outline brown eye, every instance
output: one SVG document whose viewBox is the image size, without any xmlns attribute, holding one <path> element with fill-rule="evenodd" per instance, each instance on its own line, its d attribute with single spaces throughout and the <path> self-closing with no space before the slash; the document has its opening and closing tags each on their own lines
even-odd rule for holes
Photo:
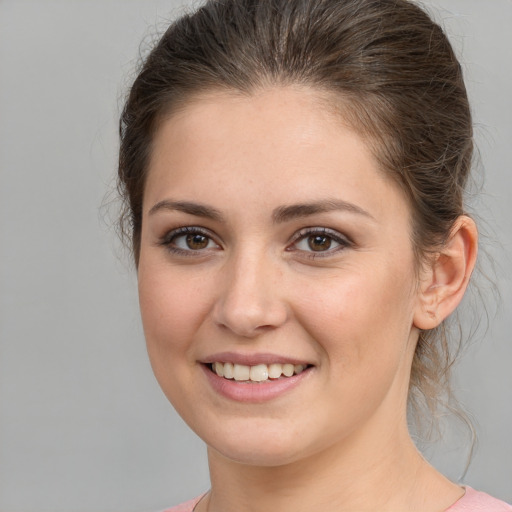
<svg viewBox="0 0 512 512">
<path fill-rule="evenodd" d="M 186 244 L 189 249 L 194 250 L 199 250 L 207 248 L 209 243 L 209 238 L 201 234 L 195 233 L 197 234 L 188 234 L 186 237 Z"/>
<path fill-rule="evenodd" d="M 191 227 L 184 227 L 172 231 L 169 233 L 162 239 L 161 244 L 162 245 L 172 252 L 177 252 L 181 254 L 188 253 L 190 255 L 204 251 L 208 251 L 216 249 L 220 249 L 220 247 L 208 233 L 201 228 Z"/>
<path fill-rule="evenodd" d="M 334 230 L 327 228 L 320 227 L 316 228 L 305 228 L 298 233 L 295 242 L 286 250 L 299 251 L 309 257 L 319 256 L 321 255 L 325 257 L 333 256 L 339 252 L 352 246 L 352 244 L 346 236 Z"/>
<path fill-rule="evenodd" d="M 307 238 L 307 243 L 309 248 L 313 251 L 317 252 L 321 251 L 325 251 L 331 248 L 332 242 L 332 238 L 328 236 L 322 235 L 312 235 Z"/>
</svg>

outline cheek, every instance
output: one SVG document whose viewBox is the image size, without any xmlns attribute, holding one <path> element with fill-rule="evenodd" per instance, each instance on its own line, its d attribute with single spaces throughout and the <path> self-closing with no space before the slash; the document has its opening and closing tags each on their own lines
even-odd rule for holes
<svg viewBox="0 0 512 512">
<path fill-rule="evenodd" d="M 157 358 L 161 358 L 163 363 L 170 356 L 189 352 L 191 339 L 200 327 L 209 309 L 204 279 L 200 280 L 190 276 L 186 279 L 180 279 L 179 273 L 171 272 L 167 269 L 141 261 L 138 278 L 140 307 L 146 340 L 150 357 L 154 366 Z"/>
<path fill-rule="evenodd" d="M 300 306 L 301 323 L 315 341 L 323 368 L 324 389 L 330 390 L 319 403 L 315 414 L 320 418 L 328 414 L 333 417 L 325 418 L 326 434 L 338 435 L 339 431 L 347 432 L 373 414 L 389 396 L 394 404 L 392 409 L 397 412 L 407 395 L 410 368 L 409 343 L 411 338 L 412 310 L 411 281 L 404 276 L 377 271 L 379 267 L 373 266 L 371 272 L 355 272 L 330 280 L 328 287 L 310 286 L 307 300 L 303 300 Z M 331 406 L 325 408 L 326 399 Z"/>
<path fill-rule="evenodd" d="M 141 259 L 138 275 L 140 308 L 149 359 L 155 376 L 161 388 L 180 415 L 186 418 L 190 415 L 189 393 L 198 385 L 192 377 L 197 366 L 193 342 L 195 335 L 201 327 L 209 311 L 208 296 L 205 289 L 207 282 L 189 276 L 180 279 L 180 273 L 172 272 L 168 268 Z"/>
<path fill-rule="evenodd" d="M 342 365 L 346 373 L 356 373 L 362 371 L 373 372 L 375 368 L 395 366 L 408 343 L 412 325 L 413 309 L 413 297 L 411 291 L 411 273 L 407 272 L 407 262 L 403 262 L 405 266 L 373 264 L 360 269 L 351 269 L 333 276 L 326 282 L 308 283 L 308 292 L 303 294 L 303 298 L 298 309 L 302 323 L 323 349 L 330 363 Z"/>
</svg>

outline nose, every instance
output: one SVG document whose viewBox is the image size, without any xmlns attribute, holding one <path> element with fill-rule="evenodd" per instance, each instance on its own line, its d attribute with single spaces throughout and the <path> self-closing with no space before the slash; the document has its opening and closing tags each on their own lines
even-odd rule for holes
<svg viewBox="0 0 512 512">
<path fill-rule="evenodd" d="M 217 325 L 229 330 L 238 336 L 246 338 L 253 338 L 263 333 L 277 328 L 285 323 L 288 317 L 288 308 L 283 296 L 282 272 L 278 267 L 277 263 L 254 252 L 250 254 L 240 255 L 228 263 L 222 277 L 223 281 L 220 293 L 213 309 L 214 320 Z"/>
</svg>

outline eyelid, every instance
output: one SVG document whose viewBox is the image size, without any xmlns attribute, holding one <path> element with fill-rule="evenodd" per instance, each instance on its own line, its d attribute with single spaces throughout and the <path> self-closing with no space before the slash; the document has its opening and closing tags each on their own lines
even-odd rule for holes
<svg viewBox="0 0 512 512">
<path fill-rule="evenodd" d="M 302 253 L 309 258 L 329 257 L 354 245 L 353 241 L 347 236 L 336 230 L 325 227 L 318 226 L 302 228 L 291 237 L 290 243 L 286 246 L 285 250 L 291 252 L 297 252 Z M 181 226 L 168 231 L 158 240 L 158 245 L 164 247 L 172 253 L 180 255 L 191 256 L 204 256 L 208 251 L 223 249 L 216 235 L 206 228 L 198 226 Z M 188 234 L 199 234 L 204 236 L 211 240 L 218 247 L 213 249 L 202 249 L 198 250 L 190 249 L 183 249 L 176 246 L 172 243 L 176 238 Z M 306 251 L 295 247 L 296 243 L 309 236 L 321 235 L 329 237 L 340 246 L 324 251 Z"/>
<path fill-rule="evenodd" d="M 182 226 L 168 231 L 158 240 L 158 245 L 165 247 L 169 251 L 175 254 L 190 256 L 199 256 L 209 251 L 213 250 L 211 249 L 194 250 L 192 249 L 183 249 L 172 245 L 172 242 L 177 238 L 189 234 L 199 234 L 206 237 L 218 246 L 215 250 L 221 249 L 222 247 L 217 238 L 210 230 L 199 226 Z"/>
<path fill-rule="evenodd" d="M 308 228 L 303 228 L 293 235 L 291 242 L 287 247 L 287 251 L 295 252 L 294 251 L 306 253 L 309 258 L 327 257 L 351 247 L 354 245 L 353 241 L 347 236 L 333 229 L 324 227 L 306 227 Z M 322 235 L 330 237 L 334 241 L 341 245 L 340 246 L 330 250 L 322 251 L 304 251 L 293 247 L 297 242 L 309 236 L 313 236 L 316 235 Z"/>
</svg>

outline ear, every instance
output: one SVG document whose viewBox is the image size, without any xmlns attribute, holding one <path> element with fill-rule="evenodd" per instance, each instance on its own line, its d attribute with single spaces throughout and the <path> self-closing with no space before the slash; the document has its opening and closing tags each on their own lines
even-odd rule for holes
<svg viewBox="0 0 512 512">
<path fill-rule="evenodd" d="M 447 242 L 436 254 L 432 261 L 422 269 L 418 297 L 418 304 L 414 316 L 414 324 L 418 329 L 426 330 L 435 328 L 454 311 L 462 299 L 467 287 L 476 262 L 478 247 L 478 232 L 474 221 L 466 215 L 462 215 L 455 222 Z"/>
</svg>

